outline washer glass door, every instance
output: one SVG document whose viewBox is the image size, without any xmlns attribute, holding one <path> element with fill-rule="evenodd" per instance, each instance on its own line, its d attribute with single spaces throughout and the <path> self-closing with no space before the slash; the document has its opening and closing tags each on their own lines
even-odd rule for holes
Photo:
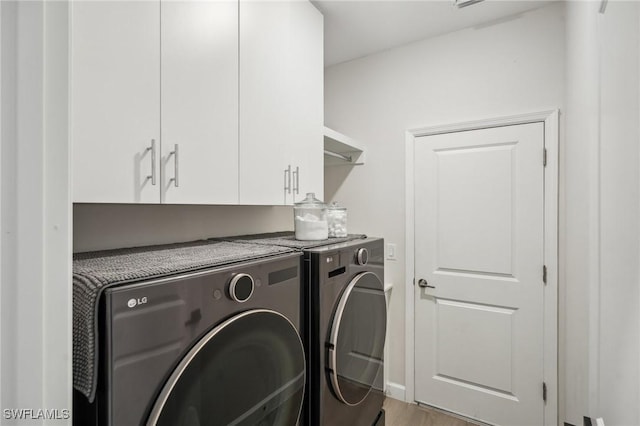
<svg viewBox="0 0 640 426">
<path fill-rule="evenodd" d="M 268 310 L 251 310 L 230 318 L 207 333 L 187 354 L 178 365 L 164 386 L 151 410 L 147 425 L 169 426 L 240 425 L 296 425 L 301 410 L 305 383 L 305 365 L 304 352 L 299 335 L 291 322 L 279 313 Z"/>
<path fill-rule="evenodd" d="M 356 276 L 345 289 L 338 303 L 331 328 L 329 351 L 328 350 L 331 383 L 336 396 L 347 405 L 356 405 L 364 400 L 373 387 L 382 390 L 381 376 L 386 329 L 386 303 L 383 284 L 375 273 L 365 272 Z"/>
</svg>

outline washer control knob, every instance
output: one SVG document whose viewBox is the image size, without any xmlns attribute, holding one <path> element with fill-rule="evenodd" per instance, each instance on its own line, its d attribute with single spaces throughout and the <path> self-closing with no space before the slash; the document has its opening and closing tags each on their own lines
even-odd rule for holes
<svg viewBox="0 0 640 426">
<path fill-rule="evenodd" d="M 368 254 L 368 250 L 365 248 L 359 248 L 356 252 L 356 263 L 359 265 L 365 265 L 368 263 L 368 259 L 369 255 Z"/>
<path fill-rule="evenodd" d="M 252 277 L 247 274 L 241 273 L 232 277 L 229 284 L 229 294 L 230 298 L 237 302 L 242 303 L 248 300 L 251 296 L 254 290 L 254 281 Z"/>
</svg>

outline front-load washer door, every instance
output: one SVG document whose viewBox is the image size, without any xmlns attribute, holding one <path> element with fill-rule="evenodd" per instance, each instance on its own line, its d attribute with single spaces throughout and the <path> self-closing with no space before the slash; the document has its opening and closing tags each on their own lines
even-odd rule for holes
<svg viewBox="0 0 640 426">
<path fill-rule="evenodd" d="M 386 304 L 383 284 L 375 273 L 365 272 L 356 276 L 347 286 L 339 299 L 331 327 L 328 355 L 329 374 L 332 387 L 337 398 L 347 405 L 353 406 L 362 402 L 381 377 L 386 329 Z"/>
<path fill-rule="evenodd" d="M 218 325 L 201 338 L 179 363 L 160 392 L 148 418 L 147 425 L 170 426 L 227 426 L 236 425 L 293 426 L 297 423 L 303 403 L 305 380 L 305 362 L 303 346 L 295 327 L 286 317 L 274 311 L 260 309 L 243 312 Z"/>
</svg>

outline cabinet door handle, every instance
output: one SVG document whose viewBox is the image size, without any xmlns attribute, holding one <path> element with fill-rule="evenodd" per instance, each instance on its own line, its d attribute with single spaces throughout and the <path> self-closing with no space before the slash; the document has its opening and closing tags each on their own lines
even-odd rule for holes
<svg viewBox="0 0 640 426">
<path fill-rule="evenodd" d="M 284 189 L 285 193 L 291 194 L 291 165 L 289 165 L 287 169 L 284 170 Z"/>
<path fill-rule="evenodd" d="M 294 192 L 295 194 L 299 194 L 299 167 L 297 166 L 295 171 L 293 173 L 294 177 L 295 175 L 294 186 Z"/>
<path fill-rule="evenodd" d="M 174 156 L 174 178 L 170 179 L 170 182 L 174 182 L 173 183 L 175 187 L 179 187 L 179 145 L 175 143 L 174 147 L 174 151 L 173 151 L 169 153 L 169 157 Z"/>
<path fill-rule="evenodd" d="M 146 149 L 145 152 L 151 152 L 151 175 L 147 176 L 147 180 L 151 180 L 152 185 L 156 185 L 156 146 L 155 139 L 151 139 L 151 146 Z"/>
</svg>

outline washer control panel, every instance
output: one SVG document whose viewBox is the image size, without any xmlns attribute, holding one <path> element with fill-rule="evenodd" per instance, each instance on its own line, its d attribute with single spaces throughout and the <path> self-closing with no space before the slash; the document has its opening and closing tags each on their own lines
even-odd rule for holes
<svg viewBox="0 0 640 426">
<path fill-rule="evenodd" d="M 362 266 L 367 264 L 369 259 L 369 254 L 367 249 L 365 248 L 358 248 L 356 252 L 356 264 Z"/>
<path fill-rule="evenodd" d="M 237 302 L 242 303 L 246 301 L 250 298 L 253 293 L 255 285 L 254 281 L 251 275 L 243 273 L 239 273 L 232 277 L 229 283 L 229 297 L 233 300 Z"/>
</svg>

